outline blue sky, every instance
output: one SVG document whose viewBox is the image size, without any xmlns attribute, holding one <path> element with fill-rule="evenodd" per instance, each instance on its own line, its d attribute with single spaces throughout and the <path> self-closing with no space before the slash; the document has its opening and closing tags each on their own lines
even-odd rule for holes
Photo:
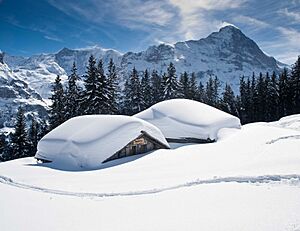
<svg viewBox="0 0 300 231">
<path fill-rule="evenodd" d="M 131 51 L 139 51 L 153 44 L 168 43 L 205 37 L 212 32 L 229 23 L 239 27 L 246 35 L 255 40 L 266 53 L 286 63 L 292 64 L 300 53 L 300 0 L 208 0 L 81 0 L 0 0 L 0 49 L 14 55 L 28 56 L 33 54 L 55 52 L 64 47 L 73 48 L 82 48 L 96 45 L 106 48 L 112 48 L 122 52 Z"/>
</svg>

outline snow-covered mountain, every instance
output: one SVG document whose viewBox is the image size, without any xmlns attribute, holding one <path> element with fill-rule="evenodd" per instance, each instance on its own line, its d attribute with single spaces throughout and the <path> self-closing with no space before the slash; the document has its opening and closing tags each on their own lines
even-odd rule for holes
<svg viewBox="0 0 300 231">
<path fill-rule="evenodd" d="M 47 105 L 40 95 L 33 89 L 29 86 L 27 82 L 17 77 L 11 69 L 5 64 L 0 62 L 0 129 L 6 130 L 13 126 L 15 118 L 11 115 L 14 115 L 18 107 L 22 105 L 27 113 L 27 118 L 34 114 L 40 117 L 44 117 L 46 114 L 46 107 Z"/>
<path fill-rule="evenodd" d="M 9 78 L 16 79 L 20 82 L 24 83 L 24 87 L 18 87 L 29 94 L 29 96 L 14 96 L 14 100 L 20 97 L 23 99 L 34 98 L 39 95 L 46 103 L 51 94 L 51 83 L 53 83 L 56 75 L 60 75 L 63 81 L 66 80 L 74 61 L 76 62 L 79 74 L 83 76 L 90 54 L 102 59 L 106 67 L 111 58 L 113 59 L 121 76 L 120 81 L 124 81 L 134 66 L 139 71 L 144 71 L 147 67 L 150 71 L 155 69 L 161 72 L 165 71 L 170 62 L 174 62 L 178 74 L 184 71 L 196 73 L 199 81 L 205 82 L 209 76 L 214 75 L 218 76 L 222 83 L 229 82 L 237 93 L 239 78 L 241 75 L 249 76 L 253 73 L 279 71 L 283 64 L 273 58 L 268 56 L 260 49 L 256 43 L 245 35 L 238 29 L 232 26 L 227 26 L 211 34 L 206 38 L 175 43 L 174 45 L 161 44 L 156 46 L 151 46 L 144 51 L 138 52 L 128 52 L 124 54 L 111 49 L 104 49 L 97 46 L 83 49 L 71 49 L 65 48 L 54 54 L 42 54 L 29 57 L 12 56 L 8 54 L 0 52 L 1 73 L 0 78 L 5 79 Z M 5 102 L 2 96 L 0 101 Z M 8 85 L 1 84 L 2 87 Z M 31 89 L 30 93 L 27 89 Z"/>
<path fill-rule="evenodd" d="M 279 65 L 280 63 L 273 58 L 268 56 L 260 49 L 256 43 L 245 35 L 238 29 L 232 26 L 227 26 L 222 28 L 217 32 L 212 33 L 206 38 L 175 43 L 173 46 L 164 44 L 156 46 L 151 46 L 145 51 L 137 53 L 127 53 L 123 56 L 121 66 L 128 72 L 135 66 L 138 70 L 142 70 L 146 68 L 165 71 L 167 66 L 170 62 L 174 62 L 178 73 L 186 72 L 195 72 L 200 80 L 205 82 L 208 76 L 215 75 L 219 77 L 221 81 L 231 83 L 236 90 L 239 81 L 239 77 L 243 75 L 252 75 L 252 73 L 279 71 L 280 69 Z"/>
<path fill-rule="evenodd" d="M 199 40 L 191 40 L 183 42 L 179 42 L 172 45 L 163 44 L 151 46 L 144 51 L 138 52 L 128 52 L 124 54 L 111 49 L 104 49 L 97 46 L 77 50 L 65 48 L 54 54 L 45 54 L 37 55 L 27 58 L 5 54 L 3 60 L 20 78 L 25 81 L 40 94 L 44 98 L 48 98 L 50 93 L 49 85 L 58 73 L 63 76 L 69 74 L 74 60 L 77 65 L 79 74 L 83 75 L 86 69 L 87 61 L 90 55 L 103 59 L 105 66 L 112 57 L 122 77 L 126 77 L 134 66 L 139 71 L 144 71 L 146 68 L 150 70 L 166 71 L 167 66 L 171 62 L 175 63 L 178 74 L 186 71 L 190 73 L 195 72 L 200 80 L 205 81 L 208 76 L 213 75 L 218 76 L 221 81 L 230 83 L 235 87 L 238 83 L 239 77 L 243 75 L 252 75 L 252 73 L 279 71 L 283 64 L 273 58 L 268 56 L 260 49 L 256 43 L 245 35 L 238 28 L 231 26 L 226 26 L 208 36 Z"/>
<path fill-rule="evenodd" d="M 88 60 L 88 58 L 92 55 L 95 57 L 100 58 L 103 60 L 104 64 L 108 64 L 108 63 L 112 58 L 119 67 L 120 60 L 121 62 L 122 55 L 120 52 L 110 49 L 104 49 L 97 46 L 95 46 L 90 48 L 85 49 L 73 50 L 66 48 L 64 48 L 56 54 L 55 55 L 55 60 L 59 66 L 60 65 L 66 72 L 66 73 L 70 73 L 72 65 L 74 61 L 77 65 L 78 73 L 82 75 L 85 73 Z"/>
</svg>

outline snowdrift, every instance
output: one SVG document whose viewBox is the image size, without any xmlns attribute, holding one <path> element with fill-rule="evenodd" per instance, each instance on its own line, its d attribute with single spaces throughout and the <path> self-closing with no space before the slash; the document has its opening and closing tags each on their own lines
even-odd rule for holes
<svg viewBox="0 0 300 231">
<path fill-rule="evenodd" d="M 146 110 L 135 115 L 136 118 L 139 118 L 149 122 L 159 128 L 167 139 L 180 139 L 191 138 L 203 140 L 216 140 L 218 131 L 223 128 L 241 128 L 240 120 L 236 117 L 205 104 L 195 101 L 184 99 L 173 99 L 158 103 Z"/>
<path fill-rule="evenodd" d="M 41 140 L 38 144 L 38 150 L 35 157 L 39 159 L 49 160 L 57 167 L 64 169 L 94 169 L 99 167 L 102 162 L 114 154 L 140 135 L 142 131 L 146 132 L 154 138 L 169 147 L 169 146 L 160 130 L 151 124 L 140 119 L 126 116 L 108 115 L 90 115 L 72 118 L 56 128 L 41 139 Z"/>
<path fill-rule="evenodd" d="M 284 128 L 290 129 L 298 131 L 300 131 L 300 114 L 294 114 L 296 115 L 292 115 L 284 117 L 283 117 L 278 121 L 273 122 L 269 123 L 272 127 L 273 126 Z"/>
</svg>

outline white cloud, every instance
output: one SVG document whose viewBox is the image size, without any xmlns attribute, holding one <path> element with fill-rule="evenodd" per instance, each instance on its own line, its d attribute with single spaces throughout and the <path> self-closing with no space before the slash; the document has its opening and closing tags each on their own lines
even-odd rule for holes
<svg viewBox="0 0 300 231">
<path fill-rule="evenodd" d="M 90 0 L 83 3 L 79 2 L 69 1 L 67 0 L 63 2 L 56 0 L 49 0 L 50 4 L 62 11 L 68 15 L 75 17 L 79 15 L 83 17 L 87 20 L 96 23 L 100 24 L 104 22 L 114 22 L 121 25 L 130 27 L 137 28 L 141 27 L 141 25 L 147 25 L 164 26 L 169 23 L 171 19 L 175 16 L 173 12 L 167 8 L 170 6 L 164 1 L 157 1 L 159 0 L 152 1 L 132 0 L 112 0 L 108 2 L 100 2 L 96 0 Z"/>
<path fill-rule="evenodd" d="M 246 1 L 244 0 L 239 0 L 241 1 L 235 0 L 204 0 L 198 1 L 200 0 L 170 0 L 170 3 L 180 8 L 181 12 L 188 13 L 194 12 L 200 9 L 207 10 L 223 10 L 237 8 L 243 5 Z"/>
<path fill-rule="evenodd" d="M 50 40 L 58 42 L 63 42 L 63 40 L 55 36 L 45 35 L 44 38 Z"/>
<path fill-rule="evenodd" d="M 298 56 L 300 53 L 299 43 L 300 39 L 300 32 L 294 29 L 282 27 L 275 27 L 273 28 L 279 32 L 279 36 L 278 36 L 271 41 L 261 43 L 262 47 L 269 53 L 271 54 L 277 59 L 284 63 L 289 64 L 293 64 L 296 60 Z"/>
<path fill-rule="evenodd" d="M 191 0 L 169 0 L 171 4 L 179 9 L 179 13 L 181 18 L 179 29 L 179 33 L 183 34 L 185 39 L 198 39 L 220 28 L 223 22 L 214 18 L 210 13 L 216 11 L 223 11 L 229 9 L 237 8 L 242 6 L 245 1 L 243 0 L 239 1 L 229 0 L 203 0 L 199 1 Z"/>
<path fill-rule="evenodd" d="M 211 16 L 211 12 L 220 11 L 237 8 L 242 6 L 245 0 L 157 0 L 149 0 L 145 1 L 139 0 L 112 0 L 108 2 L 100 2 L 96 0 L 89 0 L 84 3 L 67 0 L 63 2 L 56 0 L 48 0 L 52 5 L 69 15 L 75 17 L 78 15 L 89 21 L 99 24 L 110 22 L 132 29 L 139 29 L 149 32 L 149 36 L 140 42 L 149 41 L 150 37 L 153 43 L 155 38 L 168 42 L 179 40 L 194 39 L 198 39 L 220 28 L 222 21 L 218 20 Z"/>
<path fill-rule="evenodd" d="M 300 32 L 294 29 L 282 27 L 278 27 L 277 30 L 288 40 L 290 45 L 296 48 L 298 48 L 298 50 L 300 50 L 299 46 L 300 36 Z"/>
<path fill-rule="evenodd" d="M 174 16 L 174 12 L 167 9 L 168 8 L 167 4 L 162 1 L 149 1 L 140 4 L 136 4 L 136 1 L 130 0 L 120 1 L 121 6 L 120 11 L 118 16 L 121 20 L 126 22 L 130 25 L 134 24 L 136 25 L 143 24 L 161 26 L 165 26 L 169 24 Z"/>
<path fill-rule="evenodd" d="M 233 22 L 240 23 L 255 27 L 259 29 L 263 29 L 270 26 L 269 24 L 265 22 L 252 17 L 241 15 L 239 15 L 233 18 Z"/>
<path fill-rule="evenodd" d="M 282 9 L 279 9 L 281 10 L 277 11 L 279 14 L 287 17 L 293 20 L 294 23 L 300 23 L 300 13 L 298 12 L 294 12 L 290 11 L 286 8 Z"/>
</svg>

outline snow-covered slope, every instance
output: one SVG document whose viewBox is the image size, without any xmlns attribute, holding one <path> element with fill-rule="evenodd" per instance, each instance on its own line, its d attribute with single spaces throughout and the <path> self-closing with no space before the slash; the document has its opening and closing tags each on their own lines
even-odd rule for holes
<svg viewBox="0 0 300 231">
<path fill-rule="evenodd" d="M 97 59 L 101 58 L 103 61 L 105 68 L 111 59 L 113 59 L 116 65 L 119 66 L 122 55 L 121 53 L 115 50 L 109 49 L 104 49 L 97 46 L 90 47 L 90 48 L 74 50 L 66 48 L 64 48 L 56 54 L 55 55 L 55 60 L 57 63 L 59 65 L 69 74 L 74 61 L 77 65 L 77 69 L 79 74 L 81 75 L 85 74 L 88 61 L 89 57 L 92 55 Z"/>
<path fill-rule="evenodd" d="M 46 100 L 51 96 L 51 85 L 54 81 L 57 75 L 61 76 L 63 82 L 67 79 L 67 75 L 71 73 L 70 72 L 74 61 L 77 64 L 78 74 L 82 75 L 85 74 L 88 59 L 90 55 L 94 55 L 97 59 L 102 58 L 106 67 L 111 57 L 118 65 L 119 58 L 122 54 L 113 50 L 104 49 L 96 46 L 91 48 L 75 50 L 64 48 L 56 54 L 46 54 L 36 55 L 27 58 L 15 56 L 11 56 L 7 54 L 4 54 L 3 60 L 13 71 L 16 76 L 21 79 L 25 82 L 35 90 Z"/>
<path fill-rule="evenodd" d="M 194 138 L 204 140 L 210 139 L 211 140 L 216 140 L 218 131 L 223 128 L 240 128 L 240 120 L 236 117 L 205 104 L 195 101 L 184 99 L 173 99 L 158 103 L 147 109 L 135 115 L 135 117 L 142 119 L 151 123 L 158 127 L 163 133 L 165 137 L 174 139 Z"/>
<path fill-rule="evenodd" d="M 292 130 L 300 131 L 300 117 L 297 113 L 296 115 L 292 115 L 281 118 L 280 120 L 269 124 L 272 126 L 275 126 L 283 128 L 294 129 Z"/>
<path fill-rule="evenodd" d="M 160 130 L 151 124 L 147 122 L 137 118 L 127 116 L 111 115 L 90 115 L 88 116 L 81 116 L 73 118 L 67 121 L 53 130 L 41 139 L 38 145 L 36 157 L 40 159 L 45 159 L 51 161 L 56 168 L 67 169 L 85 170 L 90 169 L 99 168 L 105 160 L 120 150 L 136 138 L 141 135 L 141 131 L 145 132 L 162 143 L 167 147 L 170 147 Z"/>
<path fill-rule="evenodd" d="M 38 115 L 43 118 L 46 114 L 46 104 L 43 100 L 42 97 L 25 82 L 21 79 L 4 63 L 0 63 L 0 129 L 14 126 L 14 120 L 15 118 L 11 115 L 15 115 L 18 107 L 22 105 L 27 115 L 32 114 Z"/>
<path fill-rule="evenodd" d="M 55 59 L 55 55 L 49 54 L 43 54 L 25 58 L 20 62 L 19 57 L 15 57 L 7 55 L 4 56 L 4 62 L 10 67 L 12 67 L 12 71 L 15 76 L 25 82 L 33 89 L 34 89 L 46 102 L 51 95 L 51 85 L 54 81 L 57 75 L 60 75 L 64 82 L 67 78 L 66 73 L 64 69 L 58 65 Z"/>
<path fill-rule="evenodd" d="M 158 150 L 132 161 L 98 170 L 79 172 L 62 171 L 38 165 L 32 157 L 0 163 L 0 218 L 1 230 L 40 230 L 42 226 L 44 230 L 154 230 L 228 230 L 297 231 L 300 227 L 299 215 L 300 211 L 300 132 L 289 128 L 293 127 L 292 122 L 287 126 L 278 127 L 271 123 L 253 123 L 234 130 L 222 129 L 218 134 L 222 139 L 215 143 L 183 146 L 174 150 Z M 33 216 L 36 222 L 30 221 Z"/>
</svg>

